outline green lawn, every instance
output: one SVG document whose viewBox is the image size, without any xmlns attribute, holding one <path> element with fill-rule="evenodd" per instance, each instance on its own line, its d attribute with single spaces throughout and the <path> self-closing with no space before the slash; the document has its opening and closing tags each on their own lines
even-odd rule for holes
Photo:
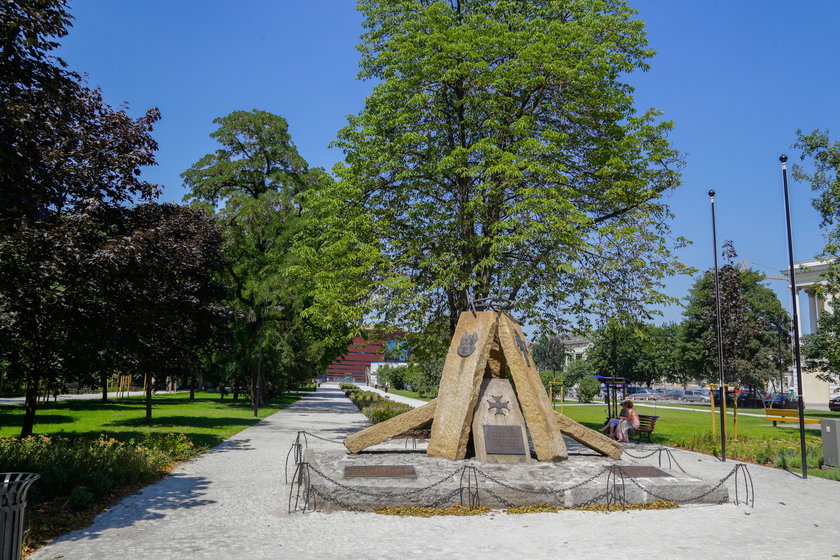
<svg viewBox="0 0 840 560">
<path fill-rule="evenodd" d="M 419 394 L 419 393 L 407 390 L 397 390 L 393 389 L 388 392 L 390 393 L 398 395 L 427 401 L 431 399 L 422 397 Z"/>
<path fill-rule="evenodd" d="M 103 434 L 125 441 L 132 438 L 138 439 L 147 433 L 184 433 L 197 447 L 209 447 L 217 444 L 236 433 L 297 400 L 302 397 L 295 394 L 287 395 L 260 409 L 259 418 L 255 418 L 249 400 L 240 398 L 236 401 L 229 397 L 220 400 L 218 393 L 196 393 L 196 400 L 191 403 L 185 393 L 157 395 L 153 397 L 153 425 L 145 425 L 145 403 L 142 397 L 111 399 L 104 403 L 99 400 L 75 401 L 61 401 L 57 403 L 39 404 L 36 414 L 35 434 L 96 438 Z M 0 407 L 0 437 L 19 436 L 23 415 L 23 406 Z"/>
<path fill-rule="evenodd" d="M 764 416 L 764 409 L 739 409 L 736 439 L 733 415 L 726 415 L 727 458 L 800 471 L 800 456 L 798 423 L 779 424 L 776 428 Z M 652 438 L 653 443 L 683 448 L 709 454 L 720 454 L 719 434 L 720 416 L 708 414 L 708 405 L 693 406 L 697 411 L 673 409 L 666 405 L 646 406 L 637 403 L 636 408 L 639 414 L 659 416 Z M 809 424 L 805 431 L 808 454 L 809 473 L 816 476 L 840 480 L 840 468 L 818 469 L 822 456 L 821 433 L 817 424 Z M 566 403 L 563 408 L 563 414 L 591 428 L 598 429 L 604 424 L 608 411 L 603 403 L 584 405 Z M 806 412 L 806 417 L 819 418 L 840 418 L 840 412 Z M 716 437 L 711 436 L 713 419 Z M 746 416 L 753 413 L 759 416 Z M 556 409 L 561 409 L 558 403 Z"/>
</svg>

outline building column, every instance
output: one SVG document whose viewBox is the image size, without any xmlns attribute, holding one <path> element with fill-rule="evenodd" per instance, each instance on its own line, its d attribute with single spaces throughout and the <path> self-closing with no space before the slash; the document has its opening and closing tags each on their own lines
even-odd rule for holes
<svg viewBox="0 0 840 560">
<path fill-rule="evenodd" d="M 813 334 L 817 330 L 819 315 L 819 311 L 817 303 L 817 297 L 814 288 L 805 290 L 808 298 L 809 324 L 810 329 L 809 334 Z"/>
</svg>

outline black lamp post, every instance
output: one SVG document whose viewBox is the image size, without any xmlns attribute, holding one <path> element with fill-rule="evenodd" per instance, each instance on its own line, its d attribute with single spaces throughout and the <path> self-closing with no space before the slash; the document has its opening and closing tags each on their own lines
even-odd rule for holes
<svg viewBox="0 0 840 560">
<path fill-rule="evenodd" d="M 708 193 L 710 198 L 712 221 L 714 267 L 715 301 L 716 307 L 716 320 L 718 363 L 720 402 L 721 454 L 722 461 L 726 461 L 726 435 L 725 412 L 725 401 L 723 356 L 720 295 L 719 278 L 719 273 L 717 257 L 716 227 L 715 218 L 715 210 L 714 201 L 715 191 L 711 189 Z M 711 395 L 712 399 L 715 395 Z"/>
<path fill-rule="evenodd" d="M 801 454 L 802 470 L 803 478 L 807 478 L 806 445 L 805 445 L 804 406 L 801 367 L 798 306 L 796 287 L 792 238 L 792 232 L 786 164 L 788 157 L 783 153 L 779 158 L 781 165 L 783 178 L 784 196 L 786 217 L 790 280 L 792 300 L 792 315 L 794 339 L 794 355 L 797 387 Z"/>
</svg>

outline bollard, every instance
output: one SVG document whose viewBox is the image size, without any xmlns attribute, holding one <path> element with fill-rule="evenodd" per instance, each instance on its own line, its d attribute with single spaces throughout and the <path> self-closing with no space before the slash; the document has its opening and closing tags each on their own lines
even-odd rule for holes
<svg viewBox="0 0 840 560">
<path fill-rule="evenodd" d="M 26 510 L 26 494 L 31 484 L 41 476 L 34 473 L 12 472 L 0 473 L 0 560 L 20 560 L 22 555 L 22 548 L 25 508 Z"/>
</svg>

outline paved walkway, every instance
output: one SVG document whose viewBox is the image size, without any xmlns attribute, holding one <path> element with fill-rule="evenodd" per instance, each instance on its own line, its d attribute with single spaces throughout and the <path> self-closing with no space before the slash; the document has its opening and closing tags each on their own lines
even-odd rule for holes
<svg viewBox="0 0 840 560">
<path fill-rule="evenodd" d="M 756 490 L 755 509 L 731 504 L 715 506 L 688 506 L 676 510 L 603 513 L 570 511 L 553 514 L 508 515 L 500 512 L 477 517 L 402 518 L 352 512 L 287 514 L 288 491 L 284 481 L 284 460 L 297 431 L 304 430 L 337 440 L 366 425 L 364 418 L 334 385 L 327 384 L 311 395 L 233 437 L 202 456 L 177 468 L 171 475 L 98 516 L 91 527 L 68 534 L 33 554 L 33 560 L 81 560 L 119 557 L 133 560 L 154 559 L 310 559 L 510 558 L 639 559 L 645 557 L 682 559 L 787 557 L 792 558 L 829 558 L 840 553 L 840 527 L 836 521 L 840 500 L 840 483 L 814 478 L 805 480 L 780 470 L 750 466 Z M 732 470 L 734 463 L 684 451 L 673 452 L 687 472 L 717 481 Z M 310 447 L 325 449 L 336 445 L 309 438 Z M 637 454 L 644 448 L 631 446 Z"/>
</svg>

